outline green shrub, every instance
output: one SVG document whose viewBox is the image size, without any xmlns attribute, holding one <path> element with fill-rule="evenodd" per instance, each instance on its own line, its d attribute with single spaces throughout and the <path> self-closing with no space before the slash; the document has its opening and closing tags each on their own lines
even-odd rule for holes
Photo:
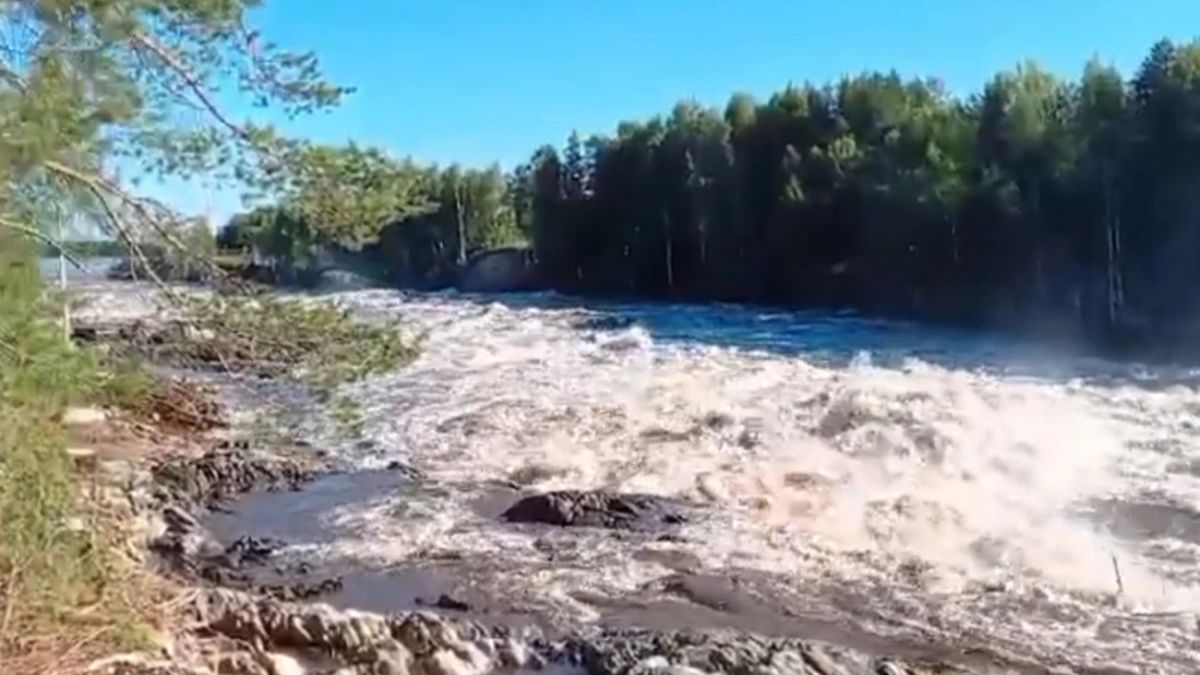
<svg viewBox="0 0 1200 675">
<path fill-rule="evenodd" d="M 268 375 L 293 377 L 324 391 L 341 384 L 402 366 L 414 359 L 419 351 L 419 341 L 402 333 L 396 325 L 359 321 L 345 308 L 322 302 L 306 302 L 265 297 L 216 297 L 193 300 L 187 309 L 191 321 L 207 334 L 204 338 L 188 341 L 187 346 L 191 357 L 202 361 L 223 363 L 233 369 Z"/>
</svg>

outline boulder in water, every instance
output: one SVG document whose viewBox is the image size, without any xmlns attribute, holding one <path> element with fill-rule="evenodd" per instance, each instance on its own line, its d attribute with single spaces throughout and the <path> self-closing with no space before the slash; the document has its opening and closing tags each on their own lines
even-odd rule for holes
<svg viewBox="0 0 1200 675">
<path fill-rule="evenodd" d="M 210 505 L 256 489 L 277 489 L 283 487 L 294 489 L 313 478 L 316 472 L 297 461 L 267 456 L 248 456 L 244 453 L 223 451 L 211 451 L 199 457 L 171 459 L 154 468 L 153 475 L 156 483 L 168 501 L 184 504 Z"/>
<path fill-rule="evenodd" d="M 636 322 L 630 317 L 608 314 L 610 315 L 591 315 L 572 321 L 571 326 L 577 330 L 608 331 L 624 329 L 632 326 Z"/>
<path fill-rule="evenodd" d="M 479 253 L 472 258 L 461 271 L 456 285 L 460 290 L 468 292 L 502 292 L 528 290 L 534 287 L 534 267 L 531 251 L 519 248 L 504 248 Z"/>
<path fill-rule="evenodd" d="M 677 507 L 668 500 L 657 496 L 641 494 L 622 494 L 603 491 L 557 491 L 524 497 L 500 516 L 509 522 L 540 523 L 565 527 L 577 526 L 600 527 L 613 529 L 640 530 L 658 528 L 664 525 L 677 525 L 687 520 Z"/>
</svg>

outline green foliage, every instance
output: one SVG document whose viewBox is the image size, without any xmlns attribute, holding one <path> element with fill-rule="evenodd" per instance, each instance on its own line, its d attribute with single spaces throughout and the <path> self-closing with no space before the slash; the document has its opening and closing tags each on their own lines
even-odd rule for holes
<svg viewBox="0 0 1200 675">
<path fill-rule="evenodd" d="M 1130 84 L 1111 67 L 1089 62 L 1077 84 L 1061 80 L 1030 62 L 998 75 L 977 96 L 953 98 L 934 80 L 904 80 L 895 73 L 864 73 L 827 86 L 790 85 L 762 104 L 745 94 L 735 94 L 722 112 L 684 101 L 662 118 L 620 124 L 613 136 L 568 138 L 563 150 L 542 147 L 519 171 L 520 190 L 510 190 L 519 223 L 528 223 L 541 271 L 551 284 L 564 290 L 837 305 L 987 323 L 1058 320 L 1102 334 L 1136 323 L 1162 328 L 1180 326 L 1200 309 L 1200 270 L 1191 259 L 1200 246 L 1200 95 L 1200 42 L 1182 45 L 1158 43 Z"/>
<path fill-rule="evenodd" d="M 36 265 L 12 234 L 53 244 L 72 223 L 87 222 L 131 250 L 133 271 L 186 280 L 202 275 L 216 246 L 208 228 L 178 216 L 162 204 L 137 196 L 107 166 L 137 167 L 139 173 L 240 181 L 256 188 L 287 186 L 312 173 L 295 159 L 316 161 L 301 144 L 280 137 L 272 130 L 225 116 L 216 102 L 238 97 L 294 115 L 336 104 L 349 91 L 322 80 L 313 54 L 282 51 L 247 25 L 247 15 L 261 0 L 7 0 L 0 3 L 0 277 L 0 598 L 0 661 L 14 672 L 33 672 L 9 656 L 19 634 L 21 651 L 38 642 L 53 652 L 54 630 L 82 605 L 95 603 L 89 640 L 107 635 L 119 643 L 146 644 L 133 621 L 121 615 L 133 593 L 114 578 L 111 544 L 81 510 L 58 416 L 69 403 L 137 406 L 150 384 L 136 368 L 102 363 L 96 355 L 67 343 L 39 284 Z M 347 377 L 372 366 L 307 364 L 314 372 Z M 371 365 L 391 357 L 386 348 L 361 351 Z M 77 633 L 66 651 L 53 657 L 64 657 L 81 645 Z"/>
<path fill-rule="evenodd" d="M 195 282 L 206 281 L 212 278 L 216 250 L 216 239 L 206 223 L 199 219 L 170 222 L 162 225 L 162 234 L 146 237 L 140 241 L 134 254 L 127 256 L 112 274 L 116 276 L 137 279 L 155 279 L 168 282 Z"/>
<path fill-rule="evenodd" d="M 404 365 L 416 357 L 419 347 L 416 340 L 405 336 L 396 325 L 368 323 L 355 318 L 348 309 L 322 302 L 307 302 L 266 297 L 252 298 L 214 296 L 190 301 L 191 321 L 205 333 L 183 342 L 180 356 L 264 375 L 292 377 L 328 392 L 338 385 Z"/>
<path fill-rule="evenodd" d="M 136 411 L 143 409 L 159 382 L 139 363 L 131 360 L 105 359 L 99 372 L 100 382 L 92 397 L 92 402 L 105 408 L 117 410 Z"/>
<path fill-rule="evenodd" d="M 343 147 L 300 145 L 288 163 L 296 168 L 285 175 L 287 181 L 277 189 L 281 202 L 297 218 L 309 224 L 318 242 L 355 250 L 376 241 L 383 227 L 389 223 L 427 209 L 432 173 L 408 161 L 396 161 L 376 148 L 362 148 L 352 143 Z"/>
<path fill-rule="evenodd" d="M 260 206 L 251 211 L 235 216 L 226 229 L 237 228 L 239 238 L 249 243 L 252 249 L 261 256 L 280 263 L 284 268 L 306 267 L 316 258 L 319 237 L 307 220 L 291 209 L 272 206 Z"/>
<path fill-rule="evenodd" d="M 443 172 L 442 179 L 445 185 L 440 203 L 443 218 L 456 218 L 457 214 L 445 214 L 446 210 L 456 208 L 461 209 L 463 216 L 465 241 L 467 250 L 496 248 L 515 244 L 521 241 L 507 179 L 497 165 L 483 170 L 467 170 L 459 172 L 453 169 Z M 457 208 L 451 197 L 456 191 L 460 196 Z"/>
<path fill-rule="evenodd" d="M 228 251 L 247 251 L 254 245 L 254 230 L 257 226 L 255 222 L 257 217 L 254 211 L 236 214 L 223 226 L 219 230 L 216 237 L 216 243 L 219 250 Z"/>
<path fill-rule="evenodd" d="M 150 174 L 238 179 L 256 185 L 277 185 L 306 168 L 294 163 L 298 144 L 279 137 L 271 130 L 225 116 L 216 103 L 237 95 L 259 105 L 275 105 L 291 116 L 336 104 L 348 91 L 322 80 L 313 54 L 282 51 L 246 24 L 247 14 L 260 0 L 227 0 L 94 2 L 77 0 L 11 0 L 0 4 L 0 18 L 6 33 L 0 61 L 0 227 L 55 238 L 54 223 L 62 217 L 59 205 L 69 205 L 69 218 L 84 211 L 111 236 L 131 247 L 164 234 L 164 227 L 178 220 L 166 207 L 129 193 L 117 178 L 100 167 L 119 157 Z"/>
<path fill-rule="evenodd" d="M 49 318 L 54 315 L 43 292 L 37 267 L 29 250 L 8 236 L 0 235 L 0 405 L 9 410 L 28 408 L 33 415 L 47 417 L 94 391 L 97 368 L 94 359 L 86 352 L 77 349 L 63 339 L 62 328 Z"/>
<path fill-rule="evenodd" d="M 496 165 L 483 170 L 464 169 L 455 165 L 443 169 L 393 161 L 378 151 L 352 147 L 311 149 L 305 170 L 295 173 L 304 179 L 292 182 L 276 205 L 259 207 L 234 216 L 220 234 L 227 246 L 247 245 L 264 261 L 275 265 L 285 278 L 298 276 L 315 265 L 320 252 L 356 252 L 366 248 L 375 252 L 393 280 L 412 283 L 446 277 L 475 250 L 522 244 L 525 237 L 520 219 L 532 216 L 532 204 L 518 201 L 518 195 L 531 196 L 527 184 L 503 173 Z"/>
</svg>

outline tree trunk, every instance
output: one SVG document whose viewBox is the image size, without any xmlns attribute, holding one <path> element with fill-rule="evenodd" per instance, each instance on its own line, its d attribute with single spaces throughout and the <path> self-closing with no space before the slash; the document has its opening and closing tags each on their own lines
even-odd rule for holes
<svg viewBox="0 0 1200 675">
<path fill-rule="evenodd" d="M 952 243 L 952 257 L 955 268 L 960 267 L 960 246 L 957 219 L 956 217 L 949 218 L 950 224 Z"/>
<path fill-rule="evenodd" d="M 1106 263 L 1108 320 L 1110 329 L 1118 325 L 1123 298 L 1123 286 L 1120 271 L 1120 229 L 1119 217 L 1112 202 L 1112 176 L 1111 167 L 1106 165 L 1104 169 L 1104 215 L 1106 239 L 1107 259 Z"/>
<path fill-rule="evenodd" d="M 665 265 L 668 290 L 674 290 L 673 251 L 673 244 L 671 234 L 671 226 L 669 216 L 664 208 L 663 215 L 665 250 Z"/>
<path fill-rule="evenodd" d="M 455 185 L 454 190 L 455 207 L 457 230 L 457 244 L 456 261 L 459 266 L 465 265 L 467 259 L 466 252 L 466 226 L 460 186 Z"/>
<path fill-rule="evenodd" d="M 1031 211 L 1033 216 L 1034 250 L 1034 275 L 1035 291 L 1039 308 L 1044 308 L 1046 303 L 1046 285 L 1044 275 L 1044 252 L 1041 233 L 1040 190 L 1038 185 L 1035 181 L 1031 190 Z"/>
<path fill-rule="evenodd" d="M 63 293 L 62 319 L 64 340 L 70 341 L 72 334 L 70 310 L 69 300 L 66 296 L 67 282 L 67 274 L 66 259 L 64 251 L 60 247 L 59 252 L 59 279 L 60 289 Z M 64 226 L 65 214 L 60 213 L 58 220 L 58 242 L 60 246 L 64 246 L 66 241 L 65 237 Z"/>
</svg>

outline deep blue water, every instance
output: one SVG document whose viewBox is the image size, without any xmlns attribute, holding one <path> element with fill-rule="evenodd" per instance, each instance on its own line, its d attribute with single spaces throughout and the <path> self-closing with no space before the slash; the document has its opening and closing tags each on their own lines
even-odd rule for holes
<svg viewBox="0 0 1200 675">
<path fill-rule="evenodd" d="M 1102 357 L 1083 345 L 1044 342 L 985 330 L 865 316 L 853 311 L 804 310 L 742 304 L 612 300 L 567 296 L 551 292 L 504 294 L 465 294 L 449 291 L 438 293 L 481 304 L 497 303 L 514 307 L 582 310 L 581 329 L 624 330 L 640 326 L 660 345 L 716 346 L 800 356 L 836 367 L 864 358 L 877 366 L 902 367 L 915 360 L 953 368 L 965 368 L 1002 375 L 1057 380 L 1079 380 L 1096 385 L 1132 385 L 1150 388 L 1200 384 L 1200 369 L 1170 364 L 1152 365 L 1133 360 Z"/>
</svg>

